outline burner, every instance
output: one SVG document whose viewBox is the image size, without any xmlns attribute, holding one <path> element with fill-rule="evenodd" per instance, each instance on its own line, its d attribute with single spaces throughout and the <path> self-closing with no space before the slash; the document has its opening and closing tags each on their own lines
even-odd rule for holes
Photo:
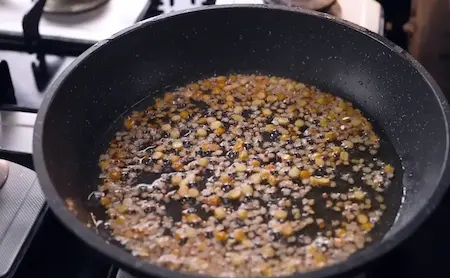
<svg viewBox="0 0 450 278">
<path fill-rule="evenodd" d="M 317 11 L 327 13 L 334 16 L 339 17 L 341 16 L 341 8 L 337 0 L 264 0 L 265 3 L 270 4 L 274 4 L 292 6 L 299 7 L 304 9 Z"/>
<path fill-rule="evenodd" d="M 103 4 L 104 4 L 110 0 L 47 0 L 44 9 L 45 12 L 50 13 L 78 13 L 88 11 L 97 8 Z"/>
<path fill-rule="evenodd" d="M 13 272 L 15 267 L 20 260 L 20 252 L 26 243 L 28 238 L 45 202 L 44 196 L 37 181 L 35 172 L 18 164 L 9 161 L 1 160 L 2 172 L 2 178 L 6 179 L 0 190 L 0 253 L 3 257 L 0 261 L 0 277 L 5 277 Z"/>
</svg>

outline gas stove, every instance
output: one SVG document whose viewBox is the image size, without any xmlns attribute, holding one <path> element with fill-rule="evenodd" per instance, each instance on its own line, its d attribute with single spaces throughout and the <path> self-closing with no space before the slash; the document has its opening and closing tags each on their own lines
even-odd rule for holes
<svg viewBox="0 0 450 278">
<path fill-rule="evenodd" d="M 0 222 L 0 277 L 22 278 L 26 277 L 67 278 L 133 278 L 129 274 L 119 269 L 101 255 L 96 253 L 64 228 L 47 208 L 44 198 L 33 170 L 31 142 L 35 117 L 46 88 L 73 59 L 98 40 L 105 38 L 137 21 L 163 13 L 202 5 L 223 4 L 262 3 L 269 0 L 190 0 L 153 0 L 133 0 L 133 6 L 121 0 L 97 0 L 77 8 L 64 6 L 56 0 L 0 0 L 0 158 L 8 162 L 0 161 Z M 413 237 L 391 253 L 373 264 L 358 277 L 390 277 L 395 276 L 420 277 L 437 276 L 445 270 L 445 264 L 450 257 L 447 251 L 450 247 L 446 232 L 450 227 L 450 197 L 446 196 L 438 210 Z M 375 0 L 337 0 L 329 13 L 375 32 L 383 33 L 383 9 Z M 8 176 L 5 183 L 1 182 L 6 172 Z M 91 1 L 77 0 L 85 4 Z"/>
</svg>

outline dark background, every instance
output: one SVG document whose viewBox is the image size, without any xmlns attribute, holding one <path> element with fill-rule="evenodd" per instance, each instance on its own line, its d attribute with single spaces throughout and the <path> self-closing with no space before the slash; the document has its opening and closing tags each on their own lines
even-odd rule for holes
<svg viewBox="0 0 450 278">
<path fill-rule="evenodd" d="M 393 28 L 385 30 L 385 36 L 389 39 L 405 49 L 407 49 L 407 37 L 403 30 L 403 25 L 408 21 L 410 13 L 411 0 L 376 0 L 381 3 L 384 9 L 386 25 Z"/>
</svg>

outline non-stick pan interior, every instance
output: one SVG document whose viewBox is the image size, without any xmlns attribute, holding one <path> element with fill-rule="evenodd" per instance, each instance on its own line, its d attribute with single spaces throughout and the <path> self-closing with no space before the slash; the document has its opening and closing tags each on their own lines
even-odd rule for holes
<svg viewBox="0 0 450 278">
<path fill-rule="evenodd" d="M 73 199 L 79 220 L 88 221 L 90 208 L 85 201 L 89 193 L 96 188 L 97 164 L 99 157 L 111 135 L 111 125 L 132 107 L 151 103 L 152 97 L 168 89 L 217 74 L 242 73 L 258 73 L 285 77 L 316 85 L 321 89 L 330 91 L 355 102 L 382 127 L 401 158 L 404 169 L 403 182 L 406 193 L 398 218 L 391 230 L 390 236 L 408 223 L 425 204 L 439 185 L 442 167 L 446 163 L 447 147 L 447 126 L 441 102 L 437 97 L 432 87 L 415 65 L 399 53 L 399 49 L 388 46 L 366 34 L 327 18 L 298 12 L 259 8 L 242 7 L 238 8 L 220 8 L 184 13 L 152 22 L 146 22 L 106 42 L 101 43 L 74 66 L 61 82 L 54 85 L 55 93 L 51 101 L 43 105 L 43 111 L 47 110 L 37 146 L 43 148 L 43 156 L 35 157 L 35 163 L 44 162 L 50 178 L 60 197 Z"/>
</svg>

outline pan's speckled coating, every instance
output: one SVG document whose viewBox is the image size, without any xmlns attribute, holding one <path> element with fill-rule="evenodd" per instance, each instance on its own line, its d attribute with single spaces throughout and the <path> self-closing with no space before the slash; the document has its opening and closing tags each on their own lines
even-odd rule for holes
<svg viewBox="0 0 450 278">
<path fill-rule="evenodd" d="M 241 73 L 256 73 L 282 76 L 318 86 L 321 90 L 328 90 L 355 102 L 383 128 L 401 157 L 405 172 L 403 179 L 406 195 L 397 220 L 383 240 L 360 252 L 345 262 L 318 271 L 297 275 L 301 277 L 323 277 L 340 274 L 356 269 L 387 252 L 411 234 L 432 211 L 447 188 L 450 178 L 450 171 L 447 166 L 449 150 L 448 105 L 436 83 L 420 65 L 400 48 L 377 35 L 326 15 L 289 8 L 243 5 L 206 7 L 159 17 L 142 22 L 115 35 L 112 39 L 99 42 L 78 58 L 58 79 L 47 92 L 36 122 L 34 140 L 34 161 L 40 182 L 48 200 L 49 205 L 66 226 L 86 242 L 130 271 L 141 274 L 171 277 L 192 277 L 185 274 L 174 273 L 139 260 L 117 246 L 106 244 L 104 239 L 82 225 L 88 220 L 90 208 L 84 201 L 89 192 L 96 188 L 97 159 L 109 137 L 105 137 L 111 130 L 110 124 L 133 106 L 149 102 L 153 94 L 216 74 Z M 65 208 L 65 198 L 73 199 L 79 220 Z"/>
</svg>

